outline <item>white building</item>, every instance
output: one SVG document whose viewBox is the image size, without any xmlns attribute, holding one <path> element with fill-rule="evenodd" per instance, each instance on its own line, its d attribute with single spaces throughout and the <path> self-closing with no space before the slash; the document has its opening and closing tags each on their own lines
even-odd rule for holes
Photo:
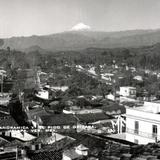
<svg viewBox="0 0 160 160">
<path fill-rule="evenodd" d="M 160 102 L 145 102 L 143 106 L 141 107 L 131 108 L 127 108 L 126 111 L 126 140 L 129 141 L 140 144 L 146 144 L 150 142 L 153 142 L 160 141 Z"/>
<path fill-rule="evenodd" d="M 47 100 L 49 99 L 49 92 L 45 90 L 40 90 L 40 92 L 39 90 L 37 94 L 35 94 L 36 97 Z"/>
<path fill-rule="evenodd" d="M 105 74 L 101 74 L 101 78 L 104 80 L 110 81 L 111 82 L 114 76 L 114 74 L 110 73 L 103 73 Z"/>
<path fill-rule="evenodd" d="M 64 92 L 70 88 L 67 86 L 53 86 L 49 88 L 54 91 L 59 91 L 59 90 L 63 92 Z"/>
<path fill-rule="evenodd" d="M 143 81 L 143 77 L 139 75 L 138 75 L 133 78 L 133 79 L 141 82 Z"/>
<path fill-rule="evenodd" d="M 126 86 L 122 86 L 124 87 L 120 87 L 120 93 L 119 91 L 120 96 L 128 97 L 133 98 L 137 97 L 136 96 L 136 88 L 134 87 Z"/>
</svg>

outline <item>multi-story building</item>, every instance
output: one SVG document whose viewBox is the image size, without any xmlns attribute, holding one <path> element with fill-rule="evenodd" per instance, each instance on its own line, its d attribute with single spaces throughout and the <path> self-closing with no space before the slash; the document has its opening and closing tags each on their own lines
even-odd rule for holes
<svg viewBox="0 0 160 160">
<path fill-rule="evenodd" d="M 126 86 L 122 86 L 124 87 L 120 87 L 120 93 L 119 91 L 120 96 L 132 98 L 135 98 L 136 96 L 136 88 L 134 87 Z"/>
<path fill-rule="evenodd" d="M 160 102 L 158 101 L 154 101 L 156 102 L 144 102 L 144 104 L 142 107 L 128 108 L 126 110 L 126 140 L 136 143 L 141 144 L 146 144 L 150 142 L 156 142 L 160 140 Z"/>
</svg>

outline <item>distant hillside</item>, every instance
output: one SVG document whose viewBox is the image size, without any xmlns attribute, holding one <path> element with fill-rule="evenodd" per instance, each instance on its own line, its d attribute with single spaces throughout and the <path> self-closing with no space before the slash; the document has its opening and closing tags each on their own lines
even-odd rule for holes
<svg viewBox="0 0 160 160">
<path fill-rule="evenodd" d="M 135 47 L 151 45 L 155 44 L 160 42 L 160 30 L 133 30 L 131 31 L 109 32 L 87 31 L 71 31 L 60 33 L 49 35 L 41 36 L 19 37 L 14 37 L 6 39 L 3 39 L 3 43 L 1 43 L 1 48 L 6 48 L 8 45 L 11 49 L 15 49 L 28 52 L 36 50 L 40 50 L 42 52 L 45 50 L 53 51 L 72 50 L 79 50 L 92 47 L 103 48 L 107 48 L 128 47 Z"/>
<path fill-rule="evenodd" d="M 101 54 L 105 55 L 106 54 L 111 54 L 115 56 L 121 55 L 120 56 L 124 55 L 121 53 L 123 53 L 127 54 L 131 56 L 135 55 L 139 56 L 140 55 L 151 56 L 155 55 L 156 57 L 156 55 L 160 56 L 160 43 L 155 43 L 157 44 L 147 46 L 133 47 L 127 47 L 111 48 L 94 48 L 96 47 L 91 48 L 87 48 L 81 51 L 81 53 L 88 54 L 97 54 L 97 55 Z"/>
<path fill-rule="evenodd" d="M 20 49 L 27 53 L 34 52 L 34 51 L 38 51 L 40 53 L 47 53 L 47 51 L 46 50 L 41 48 L 40 46 L 34 45 L 35 46 L 31 46 L 27 48 L 23 49 Z"/>
</svg>

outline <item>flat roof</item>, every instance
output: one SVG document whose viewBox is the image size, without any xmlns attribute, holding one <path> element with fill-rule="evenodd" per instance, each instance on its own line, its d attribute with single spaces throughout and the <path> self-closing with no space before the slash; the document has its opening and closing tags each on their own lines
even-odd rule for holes
<svg viewBox="0 0 160 160">
<path fill-rule="evenodd" d="M 150 113 L 159 114 L 159 112 L 154 112 L 154 108 L 153 110 L 154 106 L 153 108 L 145 106 L 139 106 L 141 107 L 130 108 L 126 108 L 129 109 L 136 110 Z"/>
<path fill-rule="evenodd" d="M 119 88 L 125 88 L 136 89 L 136 87 L 128 86 L 122 86 Z"/>
</svg>

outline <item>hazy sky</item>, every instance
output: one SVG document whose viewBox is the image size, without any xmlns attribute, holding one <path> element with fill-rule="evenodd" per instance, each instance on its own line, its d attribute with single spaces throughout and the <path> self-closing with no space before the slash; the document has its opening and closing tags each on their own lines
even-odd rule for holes
<svg viewBox="0 0 160 160">
<path fill-rule="evenodd" d="M 141 29 L 160 28 L 160 0 L 0 0 L 0 38 L 3 37 L 19 36 L 40 35 L 61 32 L 71 29 L 75 25 L 80 22 L 82 22 L 90 26 L 93 30 L 108 31 L 113 31 L 135 29 Z"/>
</svg>

